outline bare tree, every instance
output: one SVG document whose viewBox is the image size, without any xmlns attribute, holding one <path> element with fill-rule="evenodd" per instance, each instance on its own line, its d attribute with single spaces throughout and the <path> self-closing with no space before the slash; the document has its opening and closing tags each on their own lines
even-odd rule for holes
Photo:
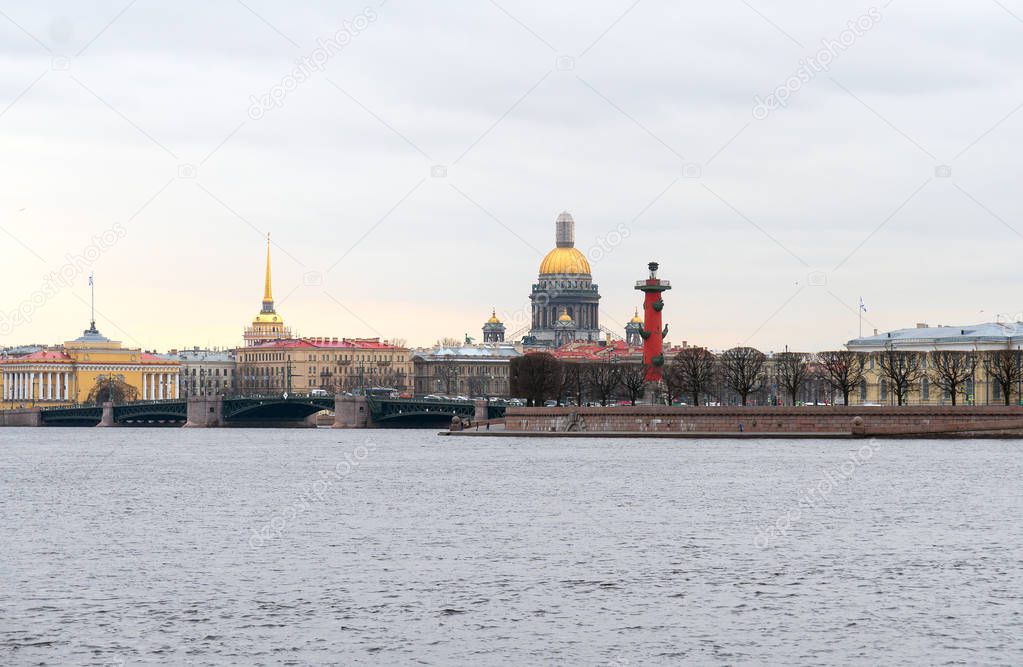
<svg viewBox="0 0 1023 667">
<path fill-rule="evenodd" d="M 758 350 L 748 347 L 737 347 L 726 351 L 721 355 L 720 360 L 725 385 L 740 396 L 742 406 L 747 406 L 749 396 L 760 389 L 764 382 L 764 368 L 766 361 L 766 356 Z"/>
<path fill-rule="evenodd" d="M 796 404 L 799 392 L 808 381 L 810 374 L 810 367 L 811 355 L 794 352 L 784 352 L 777 355 L 776 362 L 777 375 L 779 384 L 788 392 L 793 406 Z"/>
<path fill-rule="evenodd" d="M 453 347 L 455 348 L 460 347 L 465 343 L 462 339 L 451 337 L 444 337 L 435 342 L 435 347 Z"/>
<path fill-rule="evenodd" d="M 688 395 L 691 399 L 694 406 L 699 406 L 701 402 L 701 397 L 709 393 L 716 377 L 718 368 L 717 358 L 708 350 L 700 347 L 692 347 L 681 350 L 676 356 L 672 363 L 675 373 L 677 373 L 680 391 Z"/>
<path fill-rule="evenodd" d="M 643 363 L 629 363 L 621 365 L 621 385 L 629 399 L 632 405 L 636 405 L 637 399 L 642 396 L 646 388 L 647 382 L 646 378 L 647 368 Z"/>
<path fill-rule="evenodd" d="M 467 389 L 469 396 L 475 398 L 489 393 L 489 379 L 484 376 L 470 376 L 467 380 Z"/>
<path fill-rule="evenodd" d="M 398 370 L 387 370 L 382 379 L 383 386 L 392 387 L 399 390 L 403 390 L 407 389 L 407 378 L 405 372 Z"/>
<path fill-rule="evenodd" d="M 586 390 L 586 375 L 583 364 L 571 362 L 563 362 L 563 374 L 564 390 L 563 395 L 568 396 L 573 396 L 578 406 L 584 405 L 584 401 Z"/>
<path fill-rule="evenodd" d="M 138 401 L 138 390 L 124 381 L 123 376 L 111 377 L 99 376 L 86 397 L 86 403 L 97 403 L 112 402 L 116 404 Z"/>
<path fill-rule="evenodd" d="M 818 353 L 817 357 L 819 364 L 824 369 L 824 379 L 832 389 L 842 393 L 844 405 L 849 405 L 849 397 L 853 390 L 861 384 L 865 377 L 866 361 L 865 355 L 849 350 L 838 350 Z"/>
<path fill-rule="evenodd" d="M 442 356 L 435 362 L 434 369 L 434 374 L 444 386 L 444 394 L 449 395 L 457 392 L 457 382 L 459 374 L 459 369 L 455 359 L 450 356 Z"/>
<path fill-rule="evenodd" d="M 542 406 L 544 401 L 555 396 L 559 388 L 559 376 L 561 372 L 561 363 L 552 355 L 548 353 L 531 353 L 512 359 L 510 364 L 509 377 L 511 391 L 514 395 L 524 397 L 530 407 Z"/>
<path fill-rule="evenodd" d="M 898 406 L 904 405 L 911 387 L 919 383 L 925 375 L 920 354 L 915 352 L 896 350 L 889 348 L 878 354 L 878 364 L 881 377 L 889 383 L 892 392 L 896 397 Z"/>
<path fill-rule="evenodd" d="M 933 370 L 931 381 L 941 389 L 950 395 L 953 407 L 957 404 L 957 398 L 960 393 L 964 393 L 966 384 L 973 376 L 976 366 L 976 357 L 971 352 L 940 350 L 931 353 L 931 366 Z"/>
<path fill-rule="evenodd" d="M 985 365 L 989 377 L 994 380 L 1000 389 L 1006 406 L 1012 405 L 1012 392 L 1018 393 L 1018 388 L 1023 379 L 1023 364 L 1021 364 L 1021 351 L 1009 348 L 997 350 L 986 353 L 985 360 Z"/>
<path fill-rule="evenodd" d="M 599 361 L 587 364 L 586 371 L 587 384 L 591 388 L 593 393 L 605 407 L 621 384 L 621 369 L 618 364 L 610 361 Z"/>
<path fill-rule="evenodd" d="M 676 357 L 663 367 L 662 378 L 661 384 L 668 405 L 672 405 L 677 400 L 681 398 L 683 391 L 681 370 Z"/>
</svg>

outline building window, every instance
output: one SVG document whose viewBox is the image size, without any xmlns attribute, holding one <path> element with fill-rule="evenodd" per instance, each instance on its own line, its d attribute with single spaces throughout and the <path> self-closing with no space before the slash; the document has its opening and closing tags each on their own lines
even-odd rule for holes
<svg viewBox="0 0 1023 667">
<path fill-rule="evenodd" d="M 887 381 L 883 379 L 880 383 L 880 399 L 882 402 L 887 400 L 888 388 Z"/>
<path fill-rule="evenodd" d="M 929 379 L 925 377 L 922 382 L 922 400 L 927 403 L 930 399 L 930 394 Z"/>
</svg>

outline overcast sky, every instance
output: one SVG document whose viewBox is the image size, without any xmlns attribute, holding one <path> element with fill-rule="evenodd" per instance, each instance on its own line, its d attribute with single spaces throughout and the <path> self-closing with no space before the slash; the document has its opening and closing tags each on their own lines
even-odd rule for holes
<svg viewBox="0 0 1023 667">
<path fill-rule="evenodd" d="M 563 209 L 575 215 L 578 247 L 590 256 L 602 296 L 601 323 L 618 331 L 642 299 L 631 287 L 654 259 L 674 285 L 665 310 L 671 340 L 722 348 L 744 343 L 767 350 L 835 348 L 857 334 L 857 302 L 865 301 L 864 333 L 915 324 L 971 324 L 1023 312 L 1018 275 L 1023 239 L 1020 144 L 1023 133 L 1023 0 L 844 2 L 597 0 L 542 3 L 507 0 L 454 3 L 226 0 L 171 2 L 0 2 L 0 239 L 3 313 L 21 309 L 31 321 L 0 326 L 0 345 L 70 340 L 88 325 L 88 272 L 96 272 L 98 324 L 104 334 L 147 349 L 199 345 L 235 346 L 261 303 L 265 233 L 272 233 L 277 309 L 300 335 L 400 337 L 424 345 L 444 336 L 476 335 L 493 305 L 514 331 L 522 326 L 539 260 L 554 243 L 554 220 Z M 45 276 L 63 272 L 66 286 Z"/>
</svg>

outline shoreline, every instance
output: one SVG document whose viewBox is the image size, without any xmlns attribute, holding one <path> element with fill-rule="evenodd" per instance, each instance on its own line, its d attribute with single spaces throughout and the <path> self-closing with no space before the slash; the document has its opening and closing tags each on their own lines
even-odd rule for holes
<svg viewBox="0 0 1023 667">
<path fill-rule="evenodd" d="M 861 440 L 884 439 L 971 440 L 983 439 L 1000 440 L 1023 440 L 1019 433 L 982 432 L 911 433 L 858 435 L 848 432 L 727 432 L 715 431 L 709 432 L 601 431 L 587 432 L 583 431 L 561 432 L 521 431 L 440 431 L 436 435 L 447 437 L 511 437 L 516 438 L 623 439 L 732 440 Z"/>
</svg>

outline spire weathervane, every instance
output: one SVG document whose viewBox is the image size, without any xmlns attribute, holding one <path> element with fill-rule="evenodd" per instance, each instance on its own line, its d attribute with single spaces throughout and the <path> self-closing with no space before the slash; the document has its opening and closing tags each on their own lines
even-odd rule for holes
<svg viewBox="0 0 1023 667">
<path fill-rule="evenodd" d="M 90 272 L 89 279 L 89 283 L 91 295 L 90 325 L 90 329 L 94 331 L 96 330 L 95 321 L 95 295 L 94 272 Z"/>
</svg>

